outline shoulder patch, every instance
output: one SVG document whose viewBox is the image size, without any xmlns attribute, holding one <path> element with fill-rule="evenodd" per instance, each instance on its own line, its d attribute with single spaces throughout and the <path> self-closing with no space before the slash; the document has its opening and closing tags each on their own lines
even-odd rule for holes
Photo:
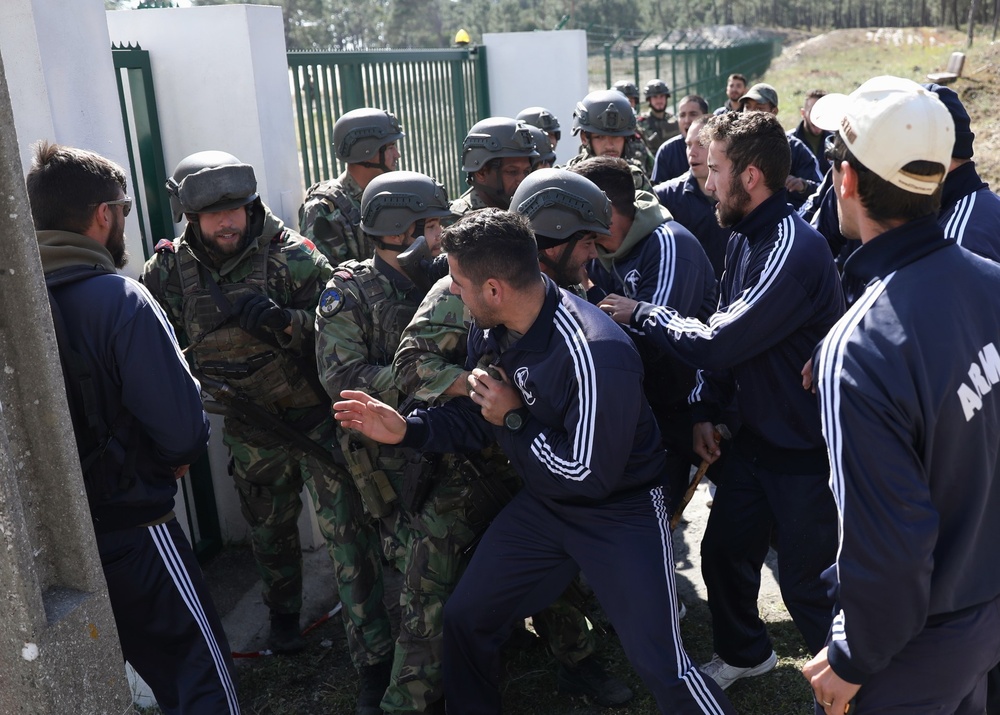
<svg viewBox="0 0 1000 715">
<path fill-rule="evenodd" d="M 303 237 L 302 241 L 304 246 L 305 246 L 312 252 L 316 251 L 316 246 L 310 239 Z"/>
<path fill-rule="evenodd" d="M 159 240 L 153 249 L 157 253 L 167 252 L 176 253 L 176 246 L 171 239 L 164 238 Z"/>
<path fill-rule="evenodd" d="M 329 287 L 324 290 L 320 297 L 318 304 L 319 314 L 326 318 L 331 318 L 341 311 L 347 301 L 344 293 L 341 289 L 334 287 Z"/>
</svg>

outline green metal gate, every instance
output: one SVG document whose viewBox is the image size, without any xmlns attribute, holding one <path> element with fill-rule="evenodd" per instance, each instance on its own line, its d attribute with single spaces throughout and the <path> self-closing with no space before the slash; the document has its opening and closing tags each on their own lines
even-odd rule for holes
<svg viewBox="0 0 1000 715">
<path fill-rule="evenodd" d="M 332 152 L 332 130 L 336 119 L 347 111 L 365 106 L 390 110 L 402 123 L 406 136 L 400 145 L 403 156 L 401 167 L 429 174 L 446 185 L 450 198 L 456 198 L 466 188 L 460 162 L 461 146 L 470 126 L 490 114 L 486 66 L 486 49 L 479 47 L 472 49 L 409 50 L 343 52 L 289 52 L 288 59 L 303 173 L 307 187 L 318 181 L 339 175 L 344 168 Z"/>
<path fill-rule="evenodd" d="M 149 54 L 137 46 L 113 47 L 112 51 L 129 159 L 132 188 L 142 236 L 144 258 L 149 259 L 153 248 L 160 238 L 172 238 L 174 229 L 165 187 L 166 176 Z M 203 455 L 190 469 L 189 474 L 178 483 L 186 507 L 188 528 L 196 554 L 202 562 L 221 550 L 222 542 L 211 471 L 207 455 Z"/>
<path fill-rule="evenodd" d="M 112 52 L 131 172 L 131 177 L 142 237 L 144 258 L 149 258 L 156 243 L 161 238 L 173 237 L 173 227 L 168 200 L 164 187 L 166 178 L 149 54 L 138 46 L 113 47 Z"/>
</svg>

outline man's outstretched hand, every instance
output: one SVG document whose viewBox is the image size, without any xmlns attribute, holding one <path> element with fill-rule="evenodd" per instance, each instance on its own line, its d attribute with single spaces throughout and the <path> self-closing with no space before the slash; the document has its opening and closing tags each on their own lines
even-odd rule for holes
<svg viewBox="0 0 1000 715">
<path fill-rule="evenodd" d="M 361 391 L 345 390 L 341 392 L 342 400 L 333 404 L 335 418 L 344 428 L 354 430 L 377 442 L 387 444 L 398 444 L 404 437 L 407 426 L 405 419 L 393 408 Z"/>
</svg>

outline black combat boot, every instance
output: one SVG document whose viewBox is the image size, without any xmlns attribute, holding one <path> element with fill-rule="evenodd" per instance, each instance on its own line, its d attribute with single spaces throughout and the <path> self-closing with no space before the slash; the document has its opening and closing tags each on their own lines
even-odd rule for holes
<svg viewBox="0 0 1000 715">
<path fill-rule="evenodd" d="M 268 648 L 276 654 L 292 654 L 300 652 L 305 648 L 306 644 L 305 640 L 301 634 L 301 629 L 299 623 L 300 613 L 276 613 L 272 612 L 270 618 L 270 628 L 268 638 Z"/>
<path fill-rule="evenodd" d="M 359 671 L 359 690 L 355 715 L 383 715 L 380 703 L 389 685 L 391 676 L 392 661 L 361 667 Z"/>
<path fill-rule="evenodd" d="M 621 706 L 635 697 L 629 687 L 623 682 L 606 671 L 595 656 L 591 655 L 571 667 L 560 664 L 557 673 L 557 686 L 559 691 L 571 695 L 585 696 L 590 702 L 605 707 Z"/>
</svg>

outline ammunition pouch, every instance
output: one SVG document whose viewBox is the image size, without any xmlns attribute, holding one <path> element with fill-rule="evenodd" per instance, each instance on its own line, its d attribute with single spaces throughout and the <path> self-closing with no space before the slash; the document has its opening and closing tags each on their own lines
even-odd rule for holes
<svg viewBox="0 0 1000 715">
<path fill-rule="evenodd" d="M 376 460 L 377 448 L 370 449 L 358 439 L 356 435 L 343 431 L 340 440 L 341 448 L 347 463 L 349 472 L 366 510 L 373 518 L 384 518 L 392 512 L 398 496 L 385 471 L 376 468 Z"/>
</svg>

